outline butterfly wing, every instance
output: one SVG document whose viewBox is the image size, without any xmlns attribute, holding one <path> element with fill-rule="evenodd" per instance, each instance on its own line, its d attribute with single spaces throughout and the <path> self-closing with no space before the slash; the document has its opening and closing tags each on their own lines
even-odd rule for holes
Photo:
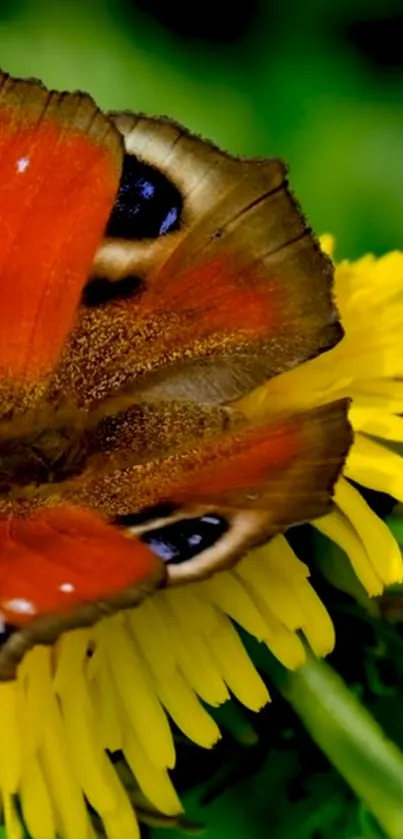
<svg viewBox="0 0 403 839">
<path fill-rule="evenodd" d="M 183 517 L 203 516 L 212 513 L 223 516 L 230 525 L 229 531 L 216 546 L 190 561 L 168 566 L 168 582 L 184 582 L 208 576 L 220 568 L 230 566 L 250 548 L 295 524 L 310 520 L 329 511 L 333 487 L 351 441 L 350 430 L 346 420 L 346 401 L 340 401 L 303 413 L 269 419 L 256 425 L 245 418 L 241 421 L 238 415 L 231 426 L 231 415 L 227 413 L 227 428 L 220 434 L 210 432 L 197 440 L 195 433 L 191 447 L 184 446 L 172 454 L 160 454 L 130 467 L 130 450 L 126 450 L 125 465 L 123 461 L 113 469 L 98 468 L 79 484 L 74 483 L 66 491 L 71 502 L 92 507 L 112 521 L 145 510 L 173 505 L 174 513 L 165 523 Z M 160 525 L 151 521 L 130 530 L 138 537 Z"/>
<path fill-rule="evenodd" d="M 121 167 L 121 141 L 113 126 L 98 110 L 90 97 L 82 94 L 53 94 L 38 82 L 15 80 L 5 74 L 0 74 L 0 202 L 3 209 L 0 218 L 1 319 L 0 340 L 1 401 L 3 416 L 10 404 L 9 393 L 41 381 L 53 370 L 75 317 L 78 303 L 118 185 Z"/>
<path fill-rule="evenodd" d="M 42 413 L 49 415 L 50 409 L 40 401 L 76 316 L 77 308 L 118 187 L 122 161 L 122 141 L 111 121 L 100 112 L 90 97 L 83 94 L 60 94 L 49 91 L 37 81 L 17 81 L 4 74 L 0 75 L 0 313 L 0 473 L 9 478 L 11 485 L 34 459 L 43 467 L 40 445 L 35 445 L 35 425 Z M 128 599 L 134 603 L 165 576 L 164 566 L 145 546 L 131 542 L 105 525 L 94 513 L 68 509 L 55 488 L 45 507 L 25 473 L 26 497 L 13 500 L 3 487 L 0 502 L 0 609 L 5 620 L 14 625 L 33 622 L 30 631 L 15 634 L 10 670 L 24 648 L 36 639 L 54 636 L 56 628 L 74 624 L 81 609 L 80 624 Z M 53 613 L 46 627 L 38 616 Z M 2 658 L 0 678 L 7 676 L 7 668 Z M 46 446 L 51 453 L 53 443 L 48 434 Z M 76 407 L 73 400 L 69 405 L 73 416 Z M 117 591 L 124 588 L 125 594 L 117 598 Z M 62 616 L 55 621 L 54 613 L 60 611 Z"/>
<path fill-rule="evenodd" d="M 17 517 L 0 519 L 0 607 L 2 618 L 10 636 L 6 644 L 0 647 L 0 681 L 14 678 L 17 665 L 27 650 L 38 643 L 52 643 L 67 629 L 94 624 L 99 619 L 118 610 L 135 606 L 165 581 L 166 574 L 164 564 L 140 541 L 130 540 L 89 511 L 63 505 L 52 508 L 42 508 L 26 518 Z"/>
</svg>

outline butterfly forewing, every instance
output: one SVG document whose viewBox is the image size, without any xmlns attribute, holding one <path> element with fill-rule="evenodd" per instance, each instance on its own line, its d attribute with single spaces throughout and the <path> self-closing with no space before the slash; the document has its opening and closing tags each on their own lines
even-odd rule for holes
<svg viewBox="0 0 403 839">
<path fill-rule="evenodd" d="M 26 389 L 49 375 L 57 361 L 75 317 L 78 302 L 119 183 L 122 154 L 120 139 L 112 124 L 100 112 L 91 98 L 84 94 L 53 94 L 38 82 L 15 80 L 2 73 L 0 80 L 0 263 L 1 289 L 0 367 L 4 392 L 8 383 L 12 391 Z M 5 392 L 1 411 L 4 416 L 7 400 Z"/>
<path fill-rule="evenodd" d="M 139 280 L 135 293 L 125 301 L 119 300 L 94 308 L 82 307 L 79 322 L 67 348 L 55 386 L 72 388 L 87 406 L 110 395 L 111 389 L 131 388 L 140 399 L 184 399 L 221 403 L 241 396 L 266 379 L 334 345 L 341 333 L 331 294 L 332 269 L 305 222 L 288 189 L 284 166 L 279 160 L 245 160 L 232 158 L 170 122 L 116 115 L 115 122 L 125 136 L 127 151 L 141 162 L 160 169 L 181 194 L 184 202 L 178 230 L 152 239 L 109 237 L 98 252 L 94 268 L 95 275 L 115 281 L 132 276 Z M 84 375 L 76 376 L 77 364 Z"/>
</svg>

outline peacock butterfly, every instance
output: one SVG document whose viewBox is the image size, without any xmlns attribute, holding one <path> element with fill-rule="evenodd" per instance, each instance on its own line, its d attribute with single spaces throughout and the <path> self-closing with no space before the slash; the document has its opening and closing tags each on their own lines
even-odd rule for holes
<svg viewBox="0 0 403 839">
<path fill-rule="evenodd" d="M 325 513 L 351 437 L 344 400 L 296 415 L 247 410 L 243 398 L 267 380 L 331 348 L 342 336 L 332 297 L 332 269 L 289 192 L 284 164 L 276 159 L 248 160 L 233 158 L 169 120 L 124 113 L 102 114 L 88 95 L 51 92 L 36 80 L 16 80 L 0 75 L 0 608 L 3 624 L 0 652 L 0 679 L 13 678 L 24 652 L 37 643 L 52 643 L 65 629 L 91 624 L 107 613 L 133 606 L 158 587 L 196 580 L 232 564 L 250 548 L 289 526 Z"/>
</svg>

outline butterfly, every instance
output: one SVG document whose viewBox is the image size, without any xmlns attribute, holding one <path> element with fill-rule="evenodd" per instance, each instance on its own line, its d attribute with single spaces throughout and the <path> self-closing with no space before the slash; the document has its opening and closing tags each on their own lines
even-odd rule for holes
<svg viewBox="0 0 403 839">
<path fill-rule="evenodd" d="M 284 163 L 276 159 L 238 160 L 170 120 L 128 113 L 103 114 L 87 94 L 51 92 L 37 80 L 16 80 L 3 73 L 0 78 L 0 607 L 1 618 L 0 679 L 12 679 L 25 652 L 35 644 L 52 643 L 67 629 L 90 625 L 114 611 L 132 607 L 161 586 L 184 584 L 231 566 L 250 549 L 288 527 L 326 512 L 351 438 L 345 400 L 295 415 L 247 410 L 243 399 L 266 381 L 334 346 L 343 335 L 332 297 L 332 265 L 319 246 L 289 190 Z"/>
</svg>

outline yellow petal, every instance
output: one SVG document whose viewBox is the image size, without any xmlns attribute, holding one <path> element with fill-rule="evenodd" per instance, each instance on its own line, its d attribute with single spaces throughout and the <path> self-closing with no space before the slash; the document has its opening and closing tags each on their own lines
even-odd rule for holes
<svg viewBox="0 0 403 839">
<path fill-rule="evenodd" d="M 260 640 L 264 640 L 272 631 L 268 626 L 246 589 L 235 573 L 229 572 L 223 572 L 215 575 L 211 578 L 200 584 L 201 596 L 217 606 L 248 632 Z"/>
<path fill-rule="evenodd" d="M 8 792 L 3 792 L 3 798 L 4 814 L 7 839 L 24 839 L 24 833 L 22 826 L 15 808 L 14 802 L 11 796 Z"/>
<path fill-rule="evenodd" d="M 134 809 L 126 792 L 117 776 L 115 771 L 109 762 L 106 771 L 110 785 L 117 802 L 116 808 L 111 811 L 109 810 L 105 813 L 101 813 L 103 820 L 105 831 L 108 839 L 122 839 L 122 837 L 130 837 L 130 839 L 141 839 L 140 830 Z"/>
<path fill-rule="evenodd" d="M 43 691 L 47 696 L 46 706 L 47 712 L 47 723 L 45 727 L 39 753 L 40 762 L 47 784 L 53 807 L 57 832 L 65 839 L 88 839 L 89 821 L 81 789 L 75 778 L 73 769 L 68 751 L 63 723 L 53 690 L 50 673 L 43 670 Z"/>
<path fill-rule="evenodd" d="M 219 665 L 223 678 L 234 695 L 247 707 L 257 712 L 269 701 L 270 697 L 267 689 L 254 667 L 245 650 L 236 631 L 226 617 L 222 614 L 215 637 L 212 641 L 212 651 Z"/>
<path fill-rule="evenodd" d="M 351 408 L 349 417 L 352 424 L 355 429 L 370 435 L 391 441 L 403 442 L 403 418 L 386 413 L 385 408 L 376 407 L 372 408 L 363 407 L 358 404 Z"/>
<path fill-rule="evenodd" d="M 310 585 L 308 583 L 298 588 L 297 595 L 300 600 L 305 616 L 302 628 L 305 635 L 314 653 L 319 656 L 325 656 L 333 650 L 335 642 L 335 634 L 333 624 L 329 615 L 325 607 L 320 599 Z"/>
<path fill-rule="evenodd" d="M 124 751 L 125 757 L 136 780 L 143 793 L 156 809 L 168 815 L 175 815 L 181 813 L 183 809 L 167 771 L 156 768 L 148 759 L 134 730 L 130 727 L 126 731 L 124 743 Z"/>
<path fill-rule="evenodd" d="M 173 767 L 175 760 L 175 754 L 172 736 L 166 716 L 153 687 L 150 671 L 137 646 L 133 637 L 129 637 L 121 615 L 108 619 L 108 631 L 102 632 L 102 640 L 111 673 L 131 723 L 141 739 L 142 744 L 151 761 L 160 768 Z"/>
<path fill-rule="evenodd" d="M 381 594 L 383 590 L 383 583 L 372 563 L 361 540 L 349 521 L 340 511 L 336 510 L 329 514 L 314 521 L 313 523 L 315 527 L 343 550 L 348 556 L 352 566 L 357 576 L 370 595 L 375 596 Z"/>
<path fill-rule="evenodd" d="M 320 244 L 322 249 L 332 258 L 334 253 L 335 247 L 335 237 L 330 234 L 322 234 L 320 237 Z"/>
<path fill-rule="evenodd" d="M 47 785 L 44 778 L 42 770 L 37 760 L 32 760 L 23 769 L 19 793 L 21 798 L 22 809 L 26 825 L 31 836 L 35 839 L 55 839 L 56 830 L 53 809 Z"/>
<path fill-rule="evenodd" d="M 123 741 L 122 722 L 119 712 L 119 702 L 115 683 L 113 679 L 103 650 L 98 647 L 93 654 L 99 659 L 96 664 L 95 671 L 91 672 L 92 678 L 89 677 L 89 689 L 94 710 L 94 721 L 96 725 L 97 735 L 103 747 L 113 752 L 121 749 Z"/>
<path fill-rule="evenodd" d="M 386 524 L 374 514 L 358 491 L 345 480 L 340 478 L 336 486 L 334 495 L 336 504 L 349 518 L 365 547 L 366 551 L 377 574 L 386 585 L 403 580 L 403 564 L 400 549 Z"/>
<path fill-rule="evenodd" d="M 297 586 L 288 582 L 283 573 L 283 567 L 276 557 L 276 544 L 270 544 L 254 551 L 248 562 L 240 563 L 238 573 L 247 579 L 252 587 L 257 591 L 277 620 L 291 630 L 299 629 L 304 621 L 304 615 L 296 594 Z M 275 563 L 271 562 L 274 556 Z"/>
<path fill-rule="evenodd" d="M 20 724 L 22 720 L 22 715 L 18 713 L 20 706 L 21 699 L 19 695 L 21 689 L 17 682 L 0 683 L 0 753 L 1 757 L 0 764 L 0 781 L 2 790 L 10 794 L 17 792 L 19 785 L 21 774 L 22 744 Z"/>
<path fill-rule="evenodd" d="M 402 468 L 403 462 L 401 456 L 377 442 L 357 433 L 353 447 L 349 454 L 344 470 L 344 474 L 357 482 L 376 490 L 388 493 L 403 502 L 403 472 Z"/>
<path fill-rule="evenodd" d="M 143 610 L 139 609 L 132 612 L 129 619 L 131 630 L 134 634 L 140 649 L 144 650 L 148 663 L 159 685 L 165 678 L 173 686 L 180 670 L 191 688 L 207 703 L 217 705 L 227 700 L 229 695 L 213 657 L 203 635 L 193 627 L 189 626 L 185 616 L 175 608 L 175 601 L 170 598 L 159 598 L 160 607 L 158 610 L 159 620 L 162 624 L 157 635 L 158 645 L 148 640 L 153 634 L 153 614 L 150 610 L 150 621 L 144 622 L 144 615 L 139 615 Z M 170 662 L 169 668 L 166 660 Z"/>
</svg>

